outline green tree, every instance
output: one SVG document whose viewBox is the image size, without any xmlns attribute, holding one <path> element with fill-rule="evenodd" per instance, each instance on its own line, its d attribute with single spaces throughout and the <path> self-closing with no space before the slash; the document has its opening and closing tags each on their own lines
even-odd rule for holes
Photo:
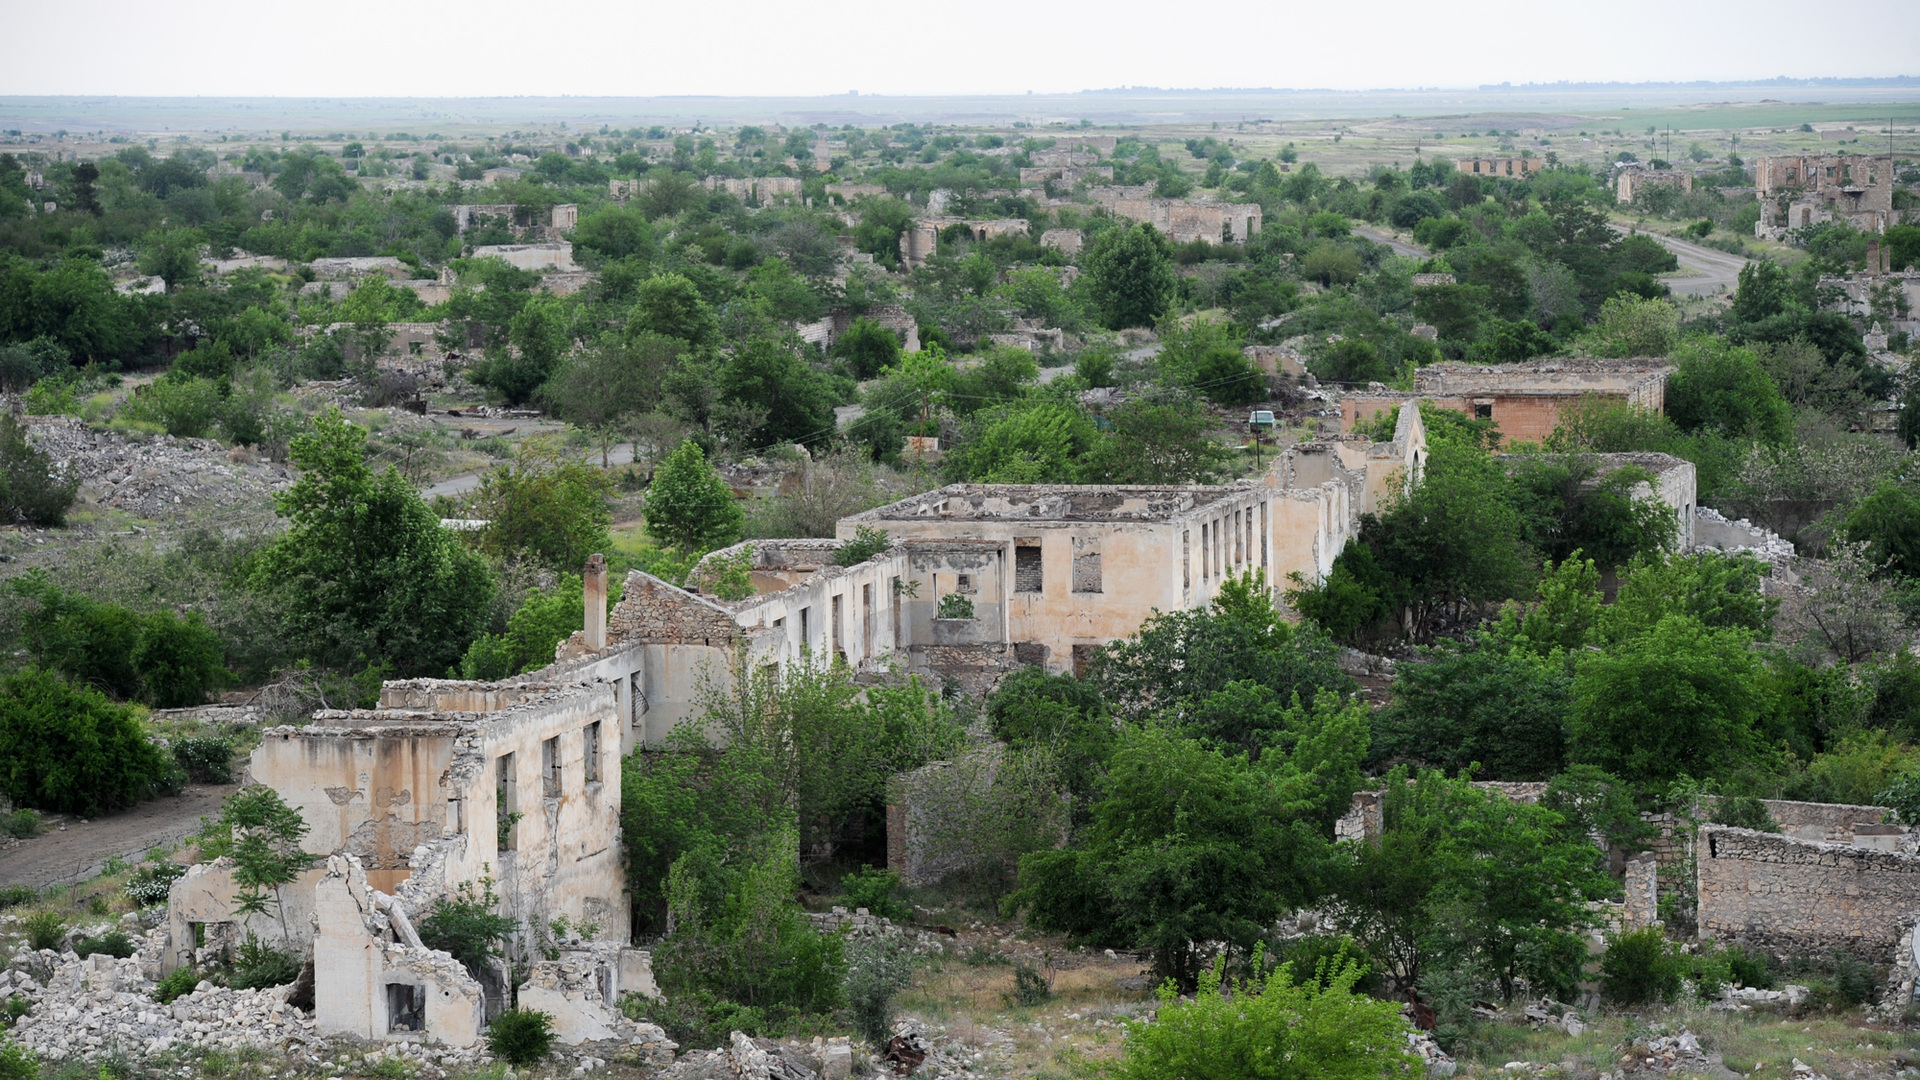
<svg viewBox="0 0 1920 1080">
<path fill-rule="evenodd" d="M 0 788 L 14 805 L 87 817 L 125 808 L 170 789 L 175 783 L 171 761 L 145 737 L 133 708 L 111 703 L 97 690 L 73 686 L 48 670 L 31 669 L 0 677 Z"/>
<path fill-rule="evenodd" d="M 1716 339 L 1690 341 L 1676 351 L 1677 368 L 1667 384 L 1666 413 L 1683 431 L 1714 430 L 1731 437 L 1755 439 L 1776 445 L 1784 445 L 1792 439 L 1792 410 L 1752 350 L 1727 345 Z"/>
<path fill-rule="evenodd" d="M 645 511 L 647 532 L 658 542 L 683 552 L 703 552 L 737 543 L 744 530 L 744 516 L 725 480 L 709 465 L 699 444 L 687 439 L 658 466 L 648 491 Z"/>
<path fill-rule="evenodd" d="M 1198 401 L 1181 394 L 1139 396 L 1113 409 L 1108 416 L 1113 431 L 1097 443 L 1083 465 L 1083 478 L 1086 482 L 1108 484 L 1188 484 L 1213 482 L 1228 467 L 1232 454 L 1214 435 L 1217 423 Z"/>
<path fill-rule="evenodd" d="M 887 369 L 897 365 L 901 353 L 900 342 L 892 331 L 869 319 L 862 318 L 856 320 L 834 345 L 834 352 L 846 360 L 856 379 L 871 379 Z"/>
<path fill-rule="evenodd" d="M 683 351 L 678 341 L 644 333 L 628 340 L 605 339 L 568 355 L 538 390 L 538 398 L 558 416 L 591 432 L 601 451 L 603 469 L 608 465 L 610 450 L 637 416 L 657 410 L 663 402 L 662 385 Z"/>
<path fill-rule="evenodd" d="M 651 260 L 656 254 L 657 244 L 652 227 L 638 209 L 606 203 L 598 209 L 581 217 L 572 231 L 571 242 L 575 250 L 589 266 L 636 258 L 643 263 Z"/>
<path fill-rule="evenodd" d="M 1791 293 L 1791 283 L 1785 270 L 1771 260 L 1754 260 L 1744 265 L 1739 274 L 1736 290 L 1729 313 L 1732 319 L 1739 323 L 1757 323 L 1782 313 L 1787 307 Z"/>
<path fill-rule="evenodd" d="M 333 409 L 315 418 L 311 429 L 293 438 L 289 457 L 303 474 L 290 489 L 276 495 L 276 513 L 289 520 L 288 532 L 262 553 L 250 579 L 254 588 L 280 601 L 286 635 L 320 663 L 354 667 L 383 663 L 399 674 L 440 674 L 459 658 L 479 630 L 494 591 L 486 565 L 448 532 L 394 467 L 377 476 L 364 461 L 365 433 Z"/>
<path fill-rule="evenodd" d="M 1413 777 L 1403 766 L 1384 777 L 1383 831 L 1377 842 L 1343 847 L 1349 861 L 1337 874 L 1333 891 L 1345 904 L 1345 925 L 1402 985 L 1423 985 L 1433 967 L 1484 972 L 1510 1001 L 1520 979 L 1561 994 L 1578 984 L 1586 950 L 1572 932 L 1594 921 L 1588 902 L 1617 895 L 1617 886 L 1605 868 L 1603 851 L 1569 828 L 1560 814 L 1543 806 L 1510 802 L 1502 795 L 1428 769 Z"/>
<path fill-rule="evenodd" d="M 1406 759 L 1452 772 L 1479 765 L 1479 775 L 1489 780 L 1543 780 L 1559 772 L 1565 765 L 1563 730 L 1573 677 L 1561 655 L 1540 656 L 1485 634 L 1467 643 L 1440 642 L 1425 654 L 1425 663 L 1403 665 L 1398 673 L 1392 705 L 1376 718 L 1374 750 L 1382 760 Z"/>
<path fill-rule="evenodd" d="M 161 277 L 170 291 L 177 291 L 184 286 L 197 283 L 200 277 L 200 250 L 206 238 L 196 230 L 187 228 L 162 228 L 147 233 L 139 243 L 139 266 L 142 272 Z"/>
<path fill-rule="evenodd" d="M 1725 778 L 1757 766 L 1763 755 L 1760 726 L 1774 708 L 1773 692 L 1762 663 L 1749 647 L 1750 635 L 1737 629 L 1711 629 L 1688 615 L 1666 615 L 1646 631 L 1599 652 L 1584 654 L 1577 662 L 1567 733 L 1572 758 L 1599 766 L 1630 783 L 1665 785 L 1683 775 L 1698 779 Z"/>
<path fill-rule="evenodd" d="M 1882 566 L 1910 578 L 1920 578 L 1920 496 L 1912 486 L 1886 479 L 1871 495 L 1857 503 L 1844 519 L 1844 536 L 1849 541 L 1868 544 L 1867 557 L 1877 566 Z"/>
<path fill-rule="evenodd" d="M 734 350 L 718 372 L 718 388 L 727 401 L 750 410 L 758 422 L 747 424 L 741 435 L 753 445 L 762 446 L 781 441 L 816 443 L 830 437 L 836 428 L 834 391 L 825 376 L 806 362 L 787 342 L 765 336 L 753 338 Z"/>
<path fill-rule="evenodd" d="M 1150 224 L 1141 223 L 1129 228 L 1112 228 L 1099 235 L 1082 258 L 1084 287 L 1103 323 L 1111 329 L 1154 325 L 1169 307 L 1178 285 L 1169 244 Z"/>
<path fill-rule="evenodd" d="M 220 636 L 205 623 L 199 612 L 189 612 L 184 618 L 163 610 L 143 618 L 139 637 L 130 654 L 129 660 L 140 682 L 143 697 L 157 708 L 178 708 L 204 703 L 209 692 L 224 686 L 231 677 L 223 666 L 224 650 Z"/>
<path fill-rule="evenodd" d="M 580 575 L 563 574 L 552 589 L 532 591 L 508 620 L 504 634 L 484 633 L 475 639 L 460 662 L 458 678 L 494 681 L 541 668 L 553 662 L 557 646 L 584 625 L 583 584 Z"/>
<path fill-rule="evenodd" d="M 567 571 L 581 567 L 589 555 L 610 550 L 612 542 L 608 530 L 612 517 L 607 501 L 614 485 L 607 473 L 575 459 L 552 437 L 538 437 L 524 441 L 516 448 L 514 461 L 485 473 L 474 499 L 474 513 L 489 523 L 479 534 L 480 550 L 498 559 L 525 558 L 549 569 Z"/>
<path fill-rule="evenodd" d="M 65 524 L 66 515 L 77 496 L 80 479 L 78 475 L 63 476 L 54 468 L 50 454 L 33 446 L 27 437 L 25 426 L 9 410 L 0 414 L 0 520 L 42 527 L 59 527 Z"/>
<path fill-rule="evenodd" d="M 1162 326 L 1162 348 L 1155 360 L 1169 382 L 1221 404 L 1247 403 L 1264 399 L 1266 395 L 1265 379 L 1243 352 L 1241 339 L 1230 324 L 1201 320 L 1188 327 Z"/>
<path fill-rule="evenodd" d="M 969 421 L 961 441 L 947 456 L 943 468 L 953 479 L 984 483 L 1071 483 L 1078 479 L 1084 456 L 1096 445 L 1099 435 L 1089 415 L 1081 408 L 1052 401 L 1034 400 L 976 413 Z"/>
<path fill-rule="evenodd" d="M 529 401 L 558 365 L 571 343 L 566 316 L 558 299 L 543 293 L 528 299 L 509 322 L 508 335 L 511 350 L 497 350 L 479 366 L 475 374 L 478 381 L 501 394 L 508 404 L 519 405 Z"/>
<path fill-rule="evenodd" d="M 693 282 L 683 274 L 669 273 L 650 278 L 641 284 L 627 318 L 626 329 L 629 338 L 641 333 L 651 333 L 681 340 L 697 349 L 713 346 L 718 340 L 718 324 L 712 311 Z"/>
<path fill-rule="evenodd" d="M 1677 338 L 1679 313 L 1668 301 L 1621 294 L 1607 299 L 1600 309 L 1598 321 L 1588 342 L 1593 355 L 1618 358 L 1639 357 L 1664 357 L 1670 352 Z"/>
</svg>

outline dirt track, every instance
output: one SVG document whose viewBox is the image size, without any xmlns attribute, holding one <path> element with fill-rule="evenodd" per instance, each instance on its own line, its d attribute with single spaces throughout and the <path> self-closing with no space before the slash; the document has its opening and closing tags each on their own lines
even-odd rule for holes
<svg viewBox="0 0 1920 1080">
<path fill-rule="evenodd" d="M 201 817 L 218 815 L 221 801 L 237 786 L 190 786 L 182 795 L 152 800 L 124 813 L 83 822 L 76 819 L 50 820 L 48 833 L 15 843 L 0 853 L 0 885 L 27 885 L 38 887 L 76 884 L 98 874 L 110 856 L 136 862 L 154 847 L 177 843 L 198 829 Z"/>
</svg>

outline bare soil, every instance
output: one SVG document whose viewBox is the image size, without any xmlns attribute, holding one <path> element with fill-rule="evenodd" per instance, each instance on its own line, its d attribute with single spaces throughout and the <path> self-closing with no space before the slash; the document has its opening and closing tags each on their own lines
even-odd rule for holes
<svg viewBox="0 0 1920 1080">
<path fill-rule="evenodd" d="M 201 816 L 217 816 L 223 799 L 238 789 L 237 785 L 193 785 L 179 795 L 152 800 L 120 814 L 88 820 L 52 816 L 47 819 L 47 831 L 40 836 L 11 842 L 0 853 L 0 885 L 26 885 L 38 888 L 78 884 L 100 874 L 109 858 L 137 861 L 153 848 L 175 845 L 199 829 Z"/>
</svg>

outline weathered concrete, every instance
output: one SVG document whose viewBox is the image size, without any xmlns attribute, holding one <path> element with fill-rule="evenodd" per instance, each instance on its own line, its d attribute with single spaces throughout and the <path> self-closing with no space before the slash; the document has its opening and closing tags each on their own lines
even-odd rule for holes
<svg viewBox="0 0 1920 1080">
<path fill-rule="evenodd" d="M 1342 402 L 1342 431 L 1350 432 L 1380 413 L 1414 398 L 1477 418 L 1493 420 L 1506 440 L 1540 442 L 1553 432 L 1563 410 L 1588 398 L 1621 401 L 1648 412 L 1663 412 L 1666 382 L 1674 369 L 1665 359 L 1622 360 L 1560 359 L 1490 366 L 1449 363 L 1434 364 L 1416 373 L 1414 393 L 1371 391 L 1350 393 Z"/>
</svg>

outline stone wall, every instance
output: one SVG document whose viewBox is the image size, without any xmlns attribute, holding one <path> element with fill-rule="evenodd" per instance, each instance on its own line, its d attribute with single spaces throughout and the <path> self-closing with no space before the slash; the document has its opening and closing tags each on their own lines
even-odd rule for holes
<svg viewBox="0 0 1920 1080">
<path fill-rule="evenodd" d="M 1818 953 L 1841 949 L 1873 962 L 1882 962 L 1897 942 L 1901 921 L 1920 906 L 1920 857 L 1709 824 L 1700 829 L 1698 848 L 1699 931 L 1725 941 L 1746 941 L 1782 953 Z"/>
</svg>

